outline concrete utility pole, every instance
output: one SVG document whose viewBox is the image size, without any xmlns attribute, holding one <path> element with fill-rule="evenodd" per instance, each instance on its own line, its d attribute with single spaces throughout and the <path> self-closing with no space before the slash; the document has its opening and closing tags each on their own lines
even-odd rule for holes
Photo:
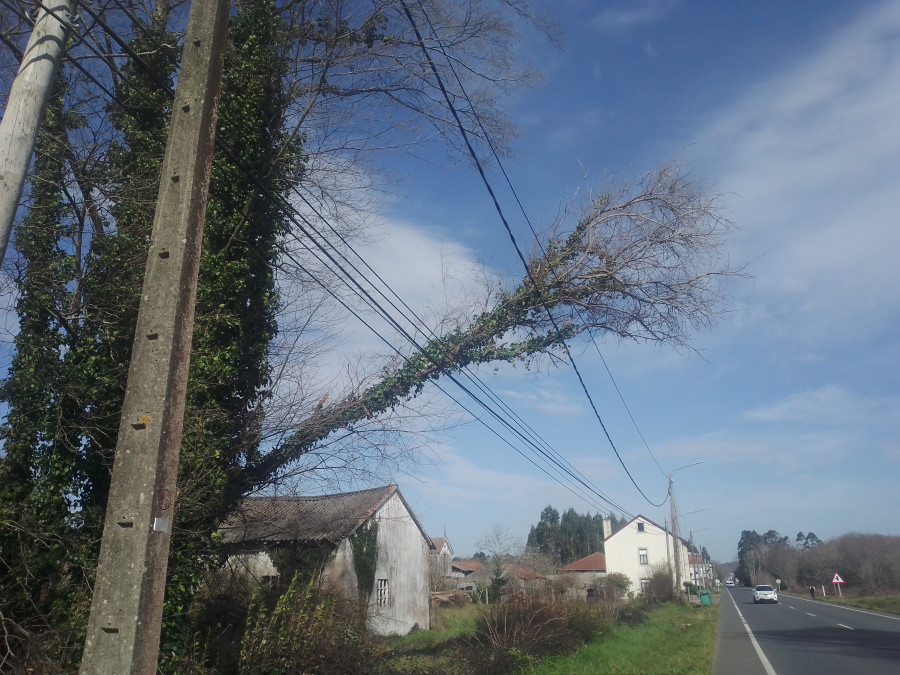
<svg viewBox="0 0 900 675">
<path fill-rule="evenodd" d="M 156 673 L 165 583 L 192 335 L 197 280 L 228 15 L 229 0 L 194 0 L 189 14 L 183 56 L 164 161 L 121 420 L 97 574 L 81 669 L 81 674 L 147 674 Z"/>
<path fill-rule="evenodd" d="M 677 513 L 674 496 L 673 479 L 671 473 L 668 477 L 669 481 L 668 491 L 671 513 L 672 522 L 673 550 L 676 590 L 677 596 L 680 600 L 683 590 L 681 580 L 681 560 L 679 548 L 679 539 L 677 523 Z"/>
<path fill-rule="evenodd" d="M 705 463 L 700 461 L 672 470 L 668 476 L 669 483 L 668 490 L 668 496 L 670 504 L 672 523 L 673 545 L 673 553 L 675 560 L 675 570 L 677 597 L 680 598 L 683 591 L 681 579 L 682 575 L 682 559 L 679 548 L 680 543 L 678 534 L 677 513 L 676 505 L 674 496 L 673 477 L 674 473 L 683 469 L 689 468 Z"/>
<path fill-rule="evenodd" d="M 72 17 L 71 0 L 51 0 L 41 5 L 17 75 L 12 84 L 5 114 L 0 122 L 0 262 L 4 258 L 33 150 L 43 112 L 52 89 L 55 76 L 65 48 L 67 33 Z"/>
</svg>

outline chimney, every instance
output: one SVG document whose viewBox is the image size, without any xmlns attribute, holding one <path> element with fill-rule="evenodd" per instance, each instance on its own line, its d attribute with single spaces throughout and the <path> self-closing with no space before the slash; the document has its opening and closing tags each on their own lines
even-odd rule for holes
<svg viewBox="0 0 900 675">
<path fill-rule="evenodd" d="M 612 534 L 611 520 L 605 516 L 602 521 L 603 525 L 603 531 L 604 539 L 608 539 Z"/>
</svg>

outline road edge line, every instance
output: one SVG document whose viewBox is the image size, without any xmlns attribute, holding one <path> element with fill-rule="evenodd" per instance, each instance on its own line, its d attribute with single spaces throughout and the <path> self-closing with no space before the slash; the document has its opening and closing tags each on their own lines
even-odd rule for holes
<svg viewBox="0 0 900 675">
<path fill-rule="evenodd" d="M 763 667 L 768 675 L 777 675 L 761 648 L 746 620 L 738 607 L 734 598 L 729 592 L 729 596 L 740 619 L 760 660 Z"/>
</svg>

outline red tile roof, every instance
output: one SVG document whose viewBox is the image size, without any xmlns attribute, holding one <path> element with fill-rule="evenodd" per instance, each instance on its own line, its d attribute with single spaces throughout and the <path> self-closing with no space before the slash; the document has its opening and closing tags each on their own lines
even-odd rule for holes
<svg viewBox="0 0 900 675">
<path fill-rule="evenodd" d="M 483 564 L 474 560 L 453 560 L 451 563 L 452 567 L 456 567 L 463 571 L 472 572 L 480 570 L 484 568 Z"/>
<path fill-rule="evenodd" d="M 559 568 L 561 572 L 587 572 L 606 571 L 606 562 L 604 554 L 597 552 Z"/>
</svg>

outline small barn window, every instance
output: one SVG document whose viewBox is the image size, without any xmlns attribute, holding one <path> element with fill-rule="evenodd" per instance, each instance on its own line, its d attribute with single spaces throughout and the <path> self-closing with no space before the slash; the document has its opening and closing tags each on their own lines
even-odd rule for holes
<svg viewBox="0 0 900 675">
<path fill-rule="evenodd" d="M 645 530 L 645 524 L 642 522 L 638 522 L 637 524 L 637 528 L 638 532 L 644 532 Z"/>
<path fill-rule="evenodd" d="M 380 607 L 387 606 L 388 602 L 389 594 L 388 579 L 384 578 L 378 578 L 376 586 L 376 604 Z"/>
<path fill-rule="evenodd" d="M 641 565 L 645 565 L 649 564 L 647 548 L 639 548 L 639 562 Z"/>
</svg>

